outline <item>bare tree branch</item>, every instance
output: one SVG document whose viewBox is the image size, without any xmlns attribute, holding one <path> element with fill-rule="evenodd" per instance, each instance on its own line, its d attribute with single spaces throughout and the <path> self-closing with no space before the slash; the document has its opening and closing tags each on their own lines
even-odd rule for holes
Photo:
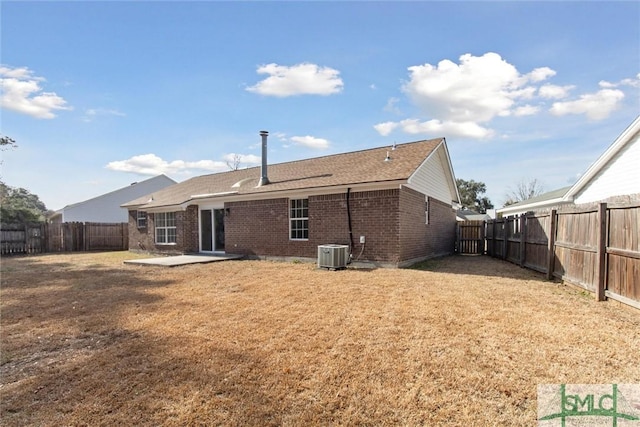
<svg viewBox="0 0 640 427">
<path fill-rule="evenodd" d="M 515 189 L 511 189 L 506 195 L 506 201 L 504 206 L 508 206 L 519 202 L 524 201 L 542 194 L 544 192 L 544 188 L 542 184 L 536 179 L 522 179 L 517 185 Z"/>
<path fill-rule="evenodd" d="M 241 155 L 239 154 L 234 154 L 232 160 L 226 161 L 227 166 L 233 171 L 238 170 L 241 162 Z"/>
</svg>

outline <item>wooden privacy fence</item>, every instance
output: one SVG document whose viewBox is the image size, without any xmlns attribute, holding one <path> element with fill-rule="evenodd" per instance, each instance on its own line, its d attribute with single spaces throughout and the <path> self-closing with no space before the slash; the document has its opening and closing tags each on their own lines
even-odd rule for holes
<svg viewBox="0 0 640 427">
<path fill-rule="evenodd" d="M 46 224 L 1 224 L 0 252 L 2 255 L 44 253 L 61 252 L 102 250 L 107 251 L 128 250 L 128 223 L 96 223 L 68 222 L 70 223 Z"/>
<path fill-rule="evenodd" d="M 477 221 L 466 221 L 457 223 L 456 234 L 456 252 L 463 254 L 481 255 L 485 253 L 485 223 L 482 219 Z"/>
<path fill-rule="evenodd" d="M 487 221 L 485 230 L 488 254 L 546 274 L 549 279 L 553 277 L 582 287 L 594 293 L 598 301 L 610 298 L 640 308 L 640 203 L 610 204 L 602 203 L 592 208 L 571 208 L 541 213 L 531 213 Z"/>
</svg>

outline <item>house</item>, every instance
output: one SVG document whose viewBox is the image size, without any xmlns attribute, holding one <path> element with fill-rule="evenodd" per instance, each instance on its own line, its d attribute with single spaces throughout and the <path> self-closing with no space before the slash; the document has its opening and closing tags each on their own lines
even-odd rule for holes
<svg viewBox="0 0 640 427">
<path fill-rule="evenodd" d="M 452 253 L 454 249 L 456 216 L 453 206 L 459 199 L 446 141 L 442 138 L 270 165 L 266 161 L 266 143 L 267 133 L 263 131 L 263 166 L 196 177 L 124 204 L 129 211 L 129 227 L 130 249 L 169 253 L 203 253 L 226 252 L 260 258 L 316 258 L 319 245 L 330 244 L 348 245 L 354 261 L 367 261 L 380 266 L 403 266 L 428 258 Z"/>
<path fill-rule="evenodd" d="M 629 199 L 640 200 L 640 116 L 638 116 L 592 165 L 587 170 L 574 185 L 556 190 L 497 210 L 498 213 L 507 216 L 515 215 L 536 210 L 555 208 L 562 206 L 583 204 L 620 199 Z"/>
<path fill-rule="evenodd" d="M 640 115 L 634 121 L 587 170 L 565 195 L 565 199 L 570 200 L 576 204 L 582 204 L 607 200 L 615 197 L 635 195 L 640 195 Z"/>
<path fill-rule="evenodd" d="M 492 218 L 490 214 L 489 210 L 485 213 L 479 213 L 475 211 L 468 209 L 458 209 L 456 213 L 456 220 L 461 222 L 468 221 L 483 221 L 488 220 Z"/>
<path fill-rule="evenodd" d="M 69 205 L 55 212 L 49 217 L 49 221 L 54 223 L 73 222 L 87 222 L 120 223 L 128 221 L 128 215 L 127 210 L 120 207 L 120 205 L 135 198 L 160 190 L 177 182 L 165 175 L 159 175 L 152 178 L 139 182 L 132 183 L 131 185 L 119 189 L 85 201 Z"/>
<path fill-rule="evenodd" d="M 496 210 L 497 213 L 503 216 L 509 216 L 520 215 L 532 211 L 557 208 L 563 205 L 568 205 L 572 203 L 568 200 L 563 199 L 571 187 L 570 185 L 562 188 L 547 192 L 531 198 Z"/>
</svg>

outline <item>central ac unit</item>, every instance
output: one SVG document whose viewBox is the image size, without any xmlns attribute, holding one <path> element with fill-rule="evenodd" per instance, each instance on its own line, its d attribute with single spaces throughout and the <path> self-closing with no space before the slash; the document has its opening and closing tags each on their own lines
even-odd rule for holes
<svg viewBox="0 0 640 427">
<path fill-rule="evenodd" d="M 346 268 L 349 256 L 348 251 L 349 246 L 345 245 L 329 244 L 318 246 L 318 268 L 341 269 Z"/>
</svg>

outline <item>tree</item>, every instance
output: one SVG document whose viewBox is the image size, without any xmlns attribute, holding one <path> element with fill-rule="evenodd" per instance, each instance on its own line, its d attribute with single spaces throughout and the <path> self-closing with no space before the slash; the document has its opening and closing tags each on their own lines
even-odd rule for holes
<svg viewBox="0 0 640 427">
<path fill-rule="evenodd" d="M 231 169 L 230 170 L 234 171 L 238 170 L 240 165 L 241 161 L 242 158 L 240 154 L 233 154 L 232 158 L 226 161 L 227 166 Z"/>
<path fill-rule="evenodd" d="M 0 136 L 0 146 L 3 150 L 7 148 L 13 148 L 17 147 L 17 145 L 13 139 L 7 136 Z"/>
<path fill-rule="evenodd" d="M 40 200 L 38 196 L 23 188 L 16 188 L 8 186 L 0 180 L 0 220 L 4 223 L 22 223 L 43 222 L 48 212 L 44 203 Z"/>
<path fill-rule="evenodd" d="M 486 191 L 486 187 L 485 183 L 472 180 L 467 181 L 462 179 L 456 179 L 456 183 L 460 197 L 460 202 L 464 209 L 469 209 L 481 213 L 486 213 L 487 209 L 492 209 L 494 206 L 487 197 L 482 196 Z"/>
<path fill-rule="evenodd" d="M 508 206 L 531 198 L 540 195 L 544 192 L 544 188 L 540 182 L 536 179 L 529 180 L 523 179 L 517 184 L 516 189 L 511 189 L 506 195 L 506 200 L 503 206 Z"/>
</svg>

